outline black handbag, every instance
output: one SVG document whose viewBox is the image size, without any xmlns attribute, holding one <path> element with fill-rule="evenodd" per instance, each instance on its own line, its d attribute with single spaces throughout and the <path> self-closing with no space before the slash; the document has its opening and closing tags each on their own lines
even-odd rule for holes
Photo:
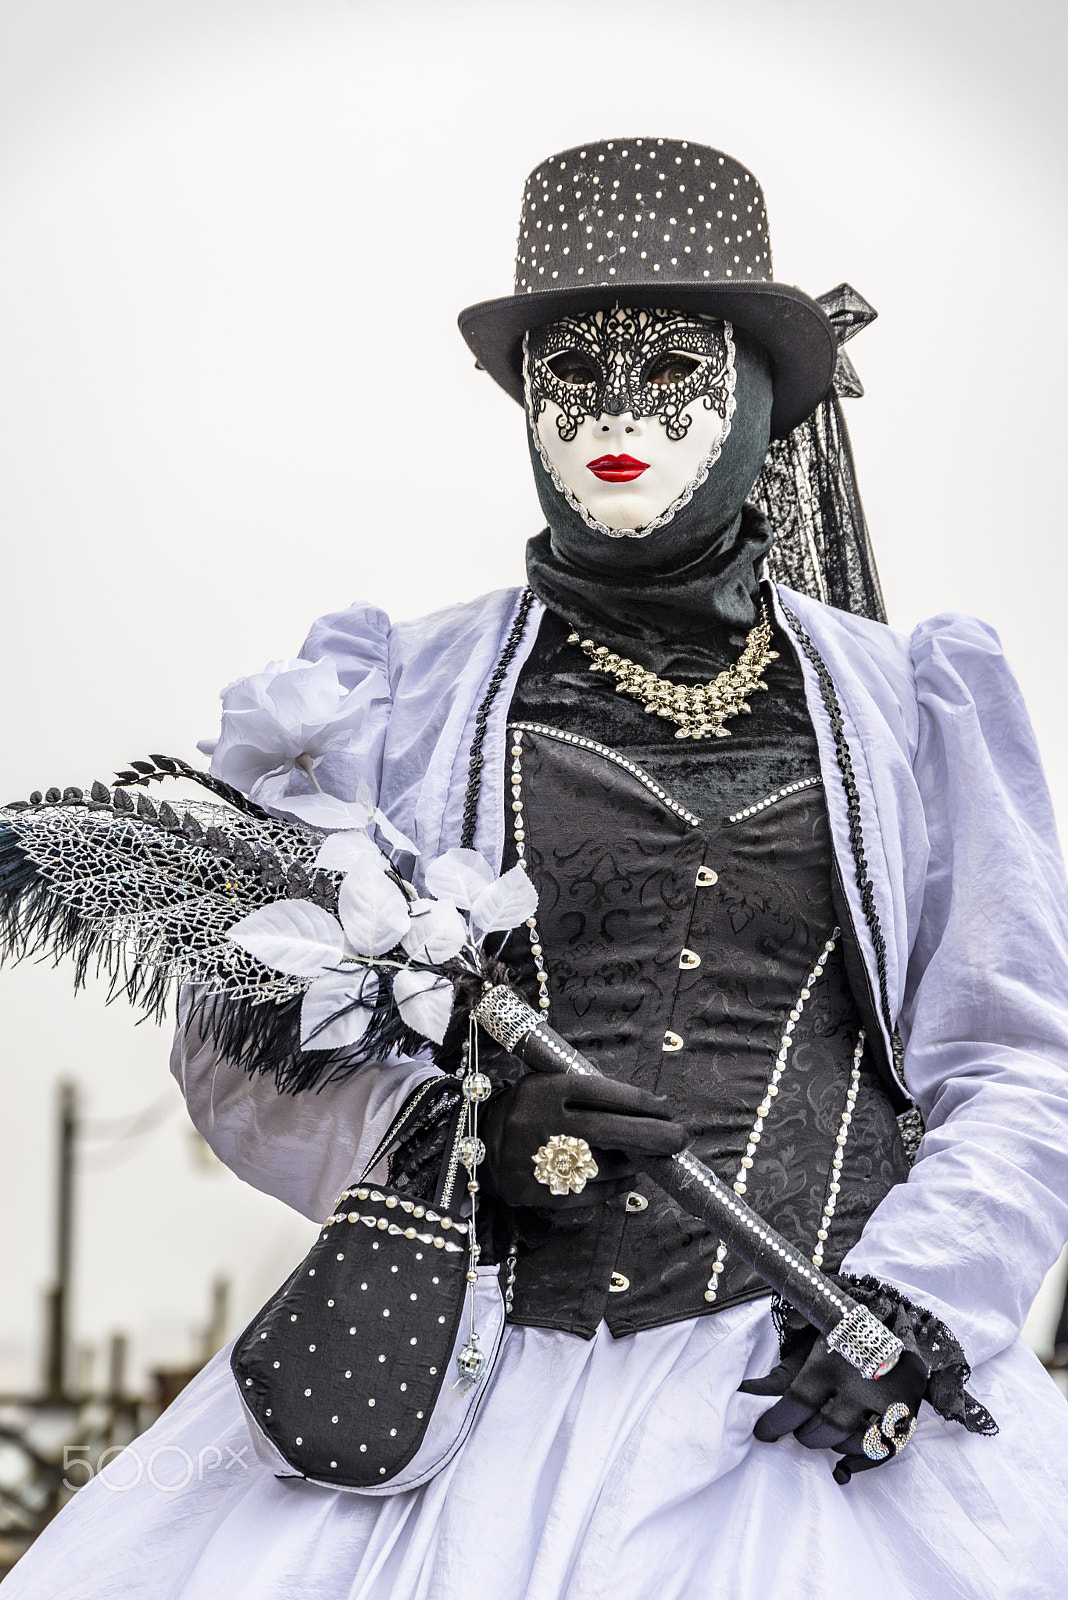
<svg viewBox="0 0 1068 1600">
<path fill-rule="evenodd" d="M 247 1414 L 256 1453 L 281 1476 L 296 1476 L 328 1487 L 372 1494 L 397 1493 L 426 1481 L 455 1455 L 475 1419 L 503 1333 L 504 1311 L 496 1266 L 477 1267 L 475 1284 L 469 1284 L 469 1225 L 458 1209 L 460 1149 L 465 1127 L 465 1106 L 457 1108 L 432 1204 L 372 1183 L 367 1177 L 398 1141 L 439 1079 L 430 1079 L 411 1094 L 356 1183 L 342 1193 L 312 1250 L 234 1343 L 230 1364 Z M 456 1365 L 472 1327 L 469 1291 L 476 1298 L 473 1312 L 485 1365 L 477 1378 Z"/>
</svg>

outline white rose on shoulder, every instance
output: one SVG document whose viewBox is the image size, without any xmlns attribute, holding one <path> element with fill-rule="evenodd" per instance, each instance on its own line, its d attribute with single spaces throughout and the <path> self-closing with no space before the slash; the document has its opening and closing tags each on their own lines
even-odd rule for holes
<svg viewBox="0 0 1068 1600">
<path fill-rule="evenodd" d="M 389 685 L 377 670 L 370 671 L 352 690 L 345 690 L 331 661 L 308 662 L 300 659 L 272 661 L 262 672 L 227 684 L 220 696 L 223 706 L 220 737 L 199 742 L 198 748 L 211 758 L 211 772 L 260 803 L 275 806 L 283 798 L 290 773 L 298 766 L 314 777 L 315 764 L 327 753 L 344 747 L 374 701 L 387 697 Z"/>
</svg>

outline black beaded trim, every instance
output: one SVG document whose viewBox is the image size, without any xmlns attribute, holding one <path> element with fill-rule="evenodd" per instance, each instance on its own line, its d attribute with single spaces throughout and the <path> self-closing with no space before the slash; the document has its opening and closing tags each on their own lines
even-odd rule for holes
<svg viewBox="0 0 1068 1600">
<path fill-rule="evenodd" d="M 926 1132 L 922 1115 L 918 1106 L 913 1105 L 897 1116 L 897 1123 L 903 1148 L 910 1167 L 915 1164 L 919 1145 Z"/>
<path fill-rule="evenodd" d="M 842 709 L 828 668 L 800 621 L 780 600 L 783 612 L 816 673 L 822 697 L 834 735 L 836 755 L 846 796 L 850 843 L 855 865 L 856 879 L 862 906 L 876 956 L 881 1012 L 888 1036 L 894 1038 L 895 1030 L 889 1001 L 886 971 L 886 947 L 872 883 L 868 876 L 861 817 L 861 807 L 853 770 L 850 750 L 845 736 Z"/>
<path fill-rule="evenodd" d="M 473 848 L 477 821 L 477 813 L 481 787 L 483 760 L 483 747 L 489 715 L 508 669 L 518 649 L 535 596 L 531 588 L 524 588 L 516 616 L 475 718 L 475 732 L 471 749 L 460 842 L 463 848 Z"/>
</svg>

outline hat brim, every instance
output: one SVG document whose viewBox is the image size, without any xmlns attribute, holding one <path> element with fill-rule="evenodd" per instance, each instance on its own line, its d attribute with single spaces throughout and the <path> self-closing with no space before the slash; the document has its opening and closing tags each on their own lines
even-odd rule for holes
<svg viewBox="0 0 1068 1600">
<path fill-rule="evenodd" d="M 689 287 L 665 282 L 621 283 L 617 286 L 598 285 L 531 292 L 480 302 L 466 308 L 458 317 L 460 331 L 481 366 L 518 402 L 523 403 L 522 344 L 526 331 L 569 314 L 597 309 L 608 302 L 643 307 L 662 306 L 720 317 L 752 336 L 766 351 L 772 363 L 773 393 L 771 437 L 782 438 L 810 415 L 832 386 L 838 344 L 830 322 L 816 302 L 796 288 L 772 283 L 713 284 Z"/>
</svg>

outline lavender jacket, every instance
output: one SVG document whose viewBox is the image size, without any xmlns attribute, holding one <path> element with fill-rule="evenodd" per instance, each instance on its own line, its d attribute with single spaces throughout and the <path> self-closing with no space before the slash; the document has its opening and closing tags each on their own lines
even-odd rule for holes
<svg viewBox="0 0 1068 1600">
<path fill-rule="evenodd" d="M 909 637 L 781 588 L 776 595 L 778 619 L 797 639 L 810 712 L 817 735 L 833 842 L 887 1044 L 896 1028 L 903 1084 L 922 1111 L 927 1131 L 908 1181 L 892 1190 L 874 1212 L 845 1266 L 895 1284 L 947 1322 L 975 1366 L 1012 1342 L 1068 1231 L 1068 901 L 1050 801 L 1023 701 L 991 628 L 968 616 L 942 615 L 921 623 Z M 391 699 L 376 703 L 350 748 L 323 759 L 323 786 L 344 796 L 360 775 L 378 789 L 379 804 L 429 857 L 459 842 L 476 713 L 517 615 L 522 591 L 505 589 L 411 622 L 393 623 L 377 608 L 357 605 L 316 622 L 301 654 L 331 659 L 346 687 L 377 667 L 390 684 Z M 358 1119 L 379 1121 L 399 1094 L 434 1068 L 407 1060 L 302 1106 L 234 1073 L 226 1073 L 224 1116 L 240 1133 L 211 1140 L 242 1176 L 298 1204 L 267 1172 L 272 1150 L 322 1137 L 325 1120 L 334 1115 L 334 1155 L 323 1183 L 345 1182 L 359 1151 Z M 535 638 L 543 608 L 535 602 L 488 719 L 475 844 L 497 866 L 503 853 L 506 717 L 514 682 Z M 178 1037 L 174 1062 L 196 1120 L 196 1051 Z M 316 1216 L 325 1206 L 325 1189 L 305 1210 Z"/>
</svg>

